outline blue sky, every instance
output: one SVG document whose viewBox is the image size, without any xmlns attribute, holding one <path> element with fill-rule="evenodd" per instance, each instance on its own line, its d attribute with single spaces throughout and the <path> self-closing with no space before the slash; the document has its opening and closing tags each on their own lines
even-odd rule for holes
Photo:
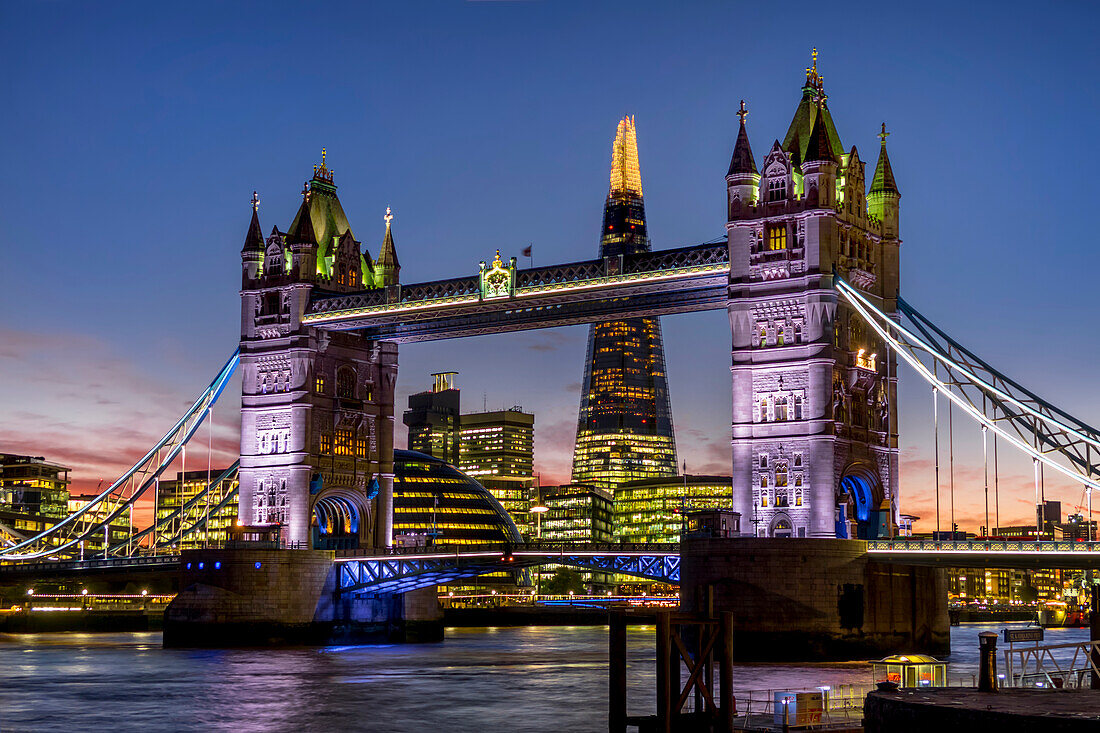
<svg viewBox="0 0 1100 733">
<path fill-rule="evenodd" d="M 355 236 L 377 255 L 386 205 L 395 210 L 394 232 L 406 282 L 471 273 L 499 247 L 506 257 L 533 243 L 536 265 L 594 256 L 616 122 L 624 113 L 636 116 L 650 233 L 656 249 L 708 240 L 724 233 L 724 181 L 742 97 L 757 160 L 786 131 L 814 45 L 841 141 L 874 162 L 880 121 L 891 129 L 890 154 L 902 197 L 902 294 L 941 326 L 1008 373 L 1089 422 L 1100 423 L 1100 403 L 1093 382 L 1099 352 L 1094 279 L 1100 265 L 1092 218 L 1097 166 L 1096 8 L 1088 3 L 921 4 L 915 11 L 886 3 L 583 3 L 556 2 L 87 4 L 57 1 L 0 4 L 0 59 L 5 67 L 0 137 L 7 174 L 0 182 L 0 240 L 7 262 L 0 276 L 0 449 L 41 453 L 72 464 L 83 487 L 108 478 L 155 439 L 233 350 L 238 334 L 239 257 L 253 188 L 259 191 L 264 230 L 290 224 L 301 188 L 324 146 Z M 573 328 L 402 347 L 399 399 L 428 386 L 431 370 L 457 369 L 467 409 L 519 404 L 536 413 L 536 459 L 546 481 L 567 476 L 587 331 Z M 682 457 L 692 472 L 728 472 L 728 324 L 722 311 L 664 318 L 673 409 Z M 914 375 L 902 373 L 903 508 L 927 516 L 931 499 L 929 397 Z M 958 424 L 957 483 L 972 486 L 980 468 L 976 427 Z M 1009 517 L 1028 515 L 1027 465 L 1002 468 Z M 235 442 L 231 393 L 218 422 L 217 441 L 227 456 Z M 977 515 L 972 492 L 959 491 L 960 518 L 967 524 Z M 1079 488 L 1049 486 L 1070 504 L 1080 500 Z"/>
</svg>

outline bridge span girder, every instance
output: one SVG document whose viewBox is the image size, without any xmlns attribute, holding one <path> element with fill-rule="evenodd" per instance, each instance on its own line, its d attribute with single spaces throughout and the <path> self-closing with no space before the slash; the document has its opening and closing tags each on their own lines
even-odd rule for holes
<svg viewBox="0 0 1100 733">
<path fill-rule="evenodd" d="M 337 593 L 354 595 L 375 595 L 399 593 L 450 583 L 490 573 L 528 569 L 548 564 L 563 565 L 582 570 L 629 575 L 654 581 L 676 584 L 680 578 L 680 559 L 677 551 L 625 553 L 620 554 L 609 552 L 517 550 L 511 553 L 493 552 L 373 556 L 338 560 Z"/>
</svg>

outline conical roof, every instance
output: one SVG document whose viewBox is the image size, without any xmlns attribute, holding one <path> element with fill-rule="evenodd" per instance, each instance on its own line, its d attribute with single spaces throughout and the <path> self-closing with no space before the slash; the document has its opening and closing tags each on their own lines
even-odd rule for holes
<svg viewBox="0 0 1100 733">
<path fill-rule="evenodd" d="M 872 182 L 870 191 L 873 193 L 880 192 L 886 192 L 899 194 L 886 149 L 886 136 L 885 123 L 883 123 L 880 137 L 882 141 L 879 158 L 877 163 Z"/>
<path fill-rule="evenodd" d="M 837 163 L 837 157 L 832 150 L 827 133 L 823 114 L 818 114 L 806 145 L 804 162 L 811 162 L 820 161 Z"/>
<path fill-rule="evenodd" d="M 253 252 L 264 252 L 264 239 L 258 217 L 258 202 L 254 193 L 253 204 L 253 210 L 250 225 L 242 249 L 242 253 Z"/>
<path fill-rule="evenodd" d="M 747 134 L 745 122 L 745 113 L 744 103 L 742 100 L 740 115 L 740 126 L 727 176 L 741 173 L 754 174 L 758 173 Z"/>
<path fill-rule="evenodd" d="M 313 225 L 310 210 L 310 197 L 307 192 L 287 234 L 287 244 L 317 244 L 318 242 Z"/>
<path fill-rule="evenodd" d="M 392 216 L 387 208 L 386 229 L 383 244 L 381 248 L 379 256 L 376 262 L 381 268 L 399 268 L 400 266 L 392 234 L 390 221 Z"/>
</svg>

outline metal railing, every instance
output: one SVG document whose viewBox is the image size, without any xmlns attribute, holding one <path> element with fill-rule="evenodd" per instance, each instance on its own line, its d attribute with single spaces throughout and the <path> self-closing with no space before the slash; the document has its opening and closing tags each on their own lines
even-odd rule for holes
<svg viewBox="0 0 1100 733">
<path fill-rule="evenodd" d="M 940 540 L 904 538 L 867 540 L 868 551 L 920 551 L 982 553 L 989 552 L 1100 553 L 1100 541 L 1034 540 L 1012 539 L 982 540 Z"/>
<path fill-rule="evenodd" d="M 1082 688 L 1090 687 L 1092 673 L 1100 674 L 1100 641 L 1081 641 L 1083 642 L 1046 645 L 1010 646 L 1004 650 L 1005 669 L 1001 682 L 1004 687 L 1045 689 Z M 1065 653 L 1055 653 L 1058 649 Z"/>
</svg>

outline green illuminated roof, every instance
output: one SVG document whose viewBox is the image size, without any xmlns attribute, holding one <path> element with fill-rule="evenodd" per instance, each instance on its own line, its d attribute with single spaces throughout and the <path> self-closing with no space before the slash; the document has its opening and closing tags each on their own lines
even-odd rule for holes
<svg viewBox="0 0 1100 733">
<path fill-rule="evenodd" d="M 885 139 L 882 144 L 880 154 L 874 174 L 871 186 L 871 192 L 882 192 L 899 193 L 896 184 L 886 149 Z"/>
<path fill-rule="evenodd" d="M 826 127 L 823 122 L 824 114 L 819 114 L 815 121 L 806 146 L 804 150 L 805 154 L 803 160 L 807 162 L 814 161 L 824 161 L 836 163 L 838 158 L 832 151 L 826 131 Z"/>
<path fill-rule="evenodd" d="M 242 249 L 242 253 L 249 252 L 263 252 L 264 248 L 264 239 L 258 218 L 258 210 L 254 208 L 249 228 Z"/>
<path fill-rule="evenodd" d="M 744 119 L 742 118 L 729 169 L 727 175 L 732 175 L 740 173 L 746 173 L 755 174 L 758 172 L 751 149 L 747 135 Z"/>
<path fill-rule="evenodd" d="M 802 89 L 803 95 L 782 144 L 782 148 L 793 155 L 797 155 L 799 161 L 806 160 L 807 151 L 810 145 L 810 139 L 819 114 L 818 98 L 823 92 L 812 86 L 807 85 Z M 844 151 L 827 105 L 825 102 L 820 109 L 820 116 L 823 120 L 824 132 L 834 161 L 840 159 Z"/>
</svg>

